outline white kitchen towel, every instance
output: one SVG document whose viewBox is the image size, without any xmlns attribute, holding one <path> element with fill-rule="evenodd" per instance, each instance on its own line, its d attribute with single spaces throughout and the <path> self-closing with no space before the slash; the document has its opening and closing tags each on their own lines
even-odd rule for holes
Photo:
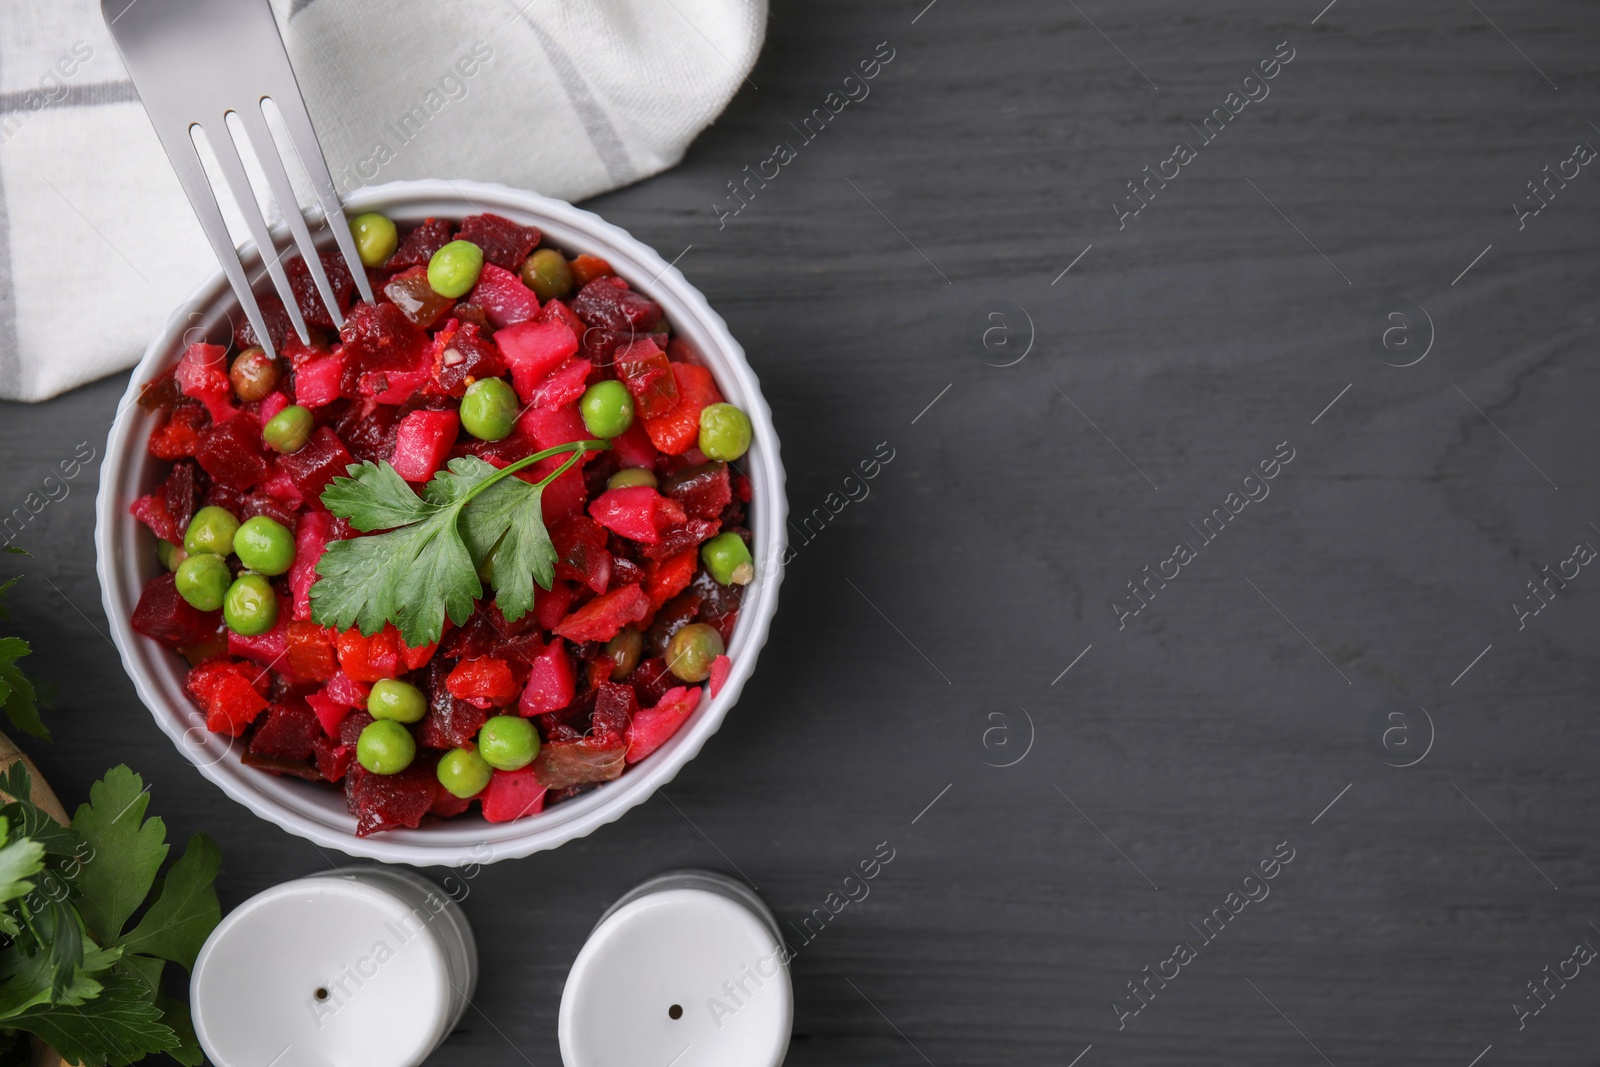
<svg viewBox="0 0 1600 1067">
<path fill-rule="evenodd" d="M 339 190 L 404 178 L 457 177 L 496 181 L 573 201 L 671 168 L 746 80 L 766 32 L 767 0 L 291 0 L 273 0 L 285 44 Z M 41 400 L 133 364 L 171 313 L 217 265 L 105 29 L 98 0 L 0 0 L 0 399 Z"/>
</svg>

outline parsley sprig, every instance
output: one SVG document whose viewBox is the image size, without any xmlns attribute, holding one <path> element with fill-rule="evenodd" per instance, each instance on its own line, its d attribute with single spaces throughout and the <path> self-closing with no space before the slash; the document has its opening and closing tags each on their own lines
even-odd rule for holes
<svg viewBox="0 0 1600 1067">
<path fill-rule="evenodd" d="M 490 574 L 496 603 L 508 621 L 516 621 L 533 608 L 535 583 L 548 591 L 553 583 L 556 553 L 542 519 L 542 490 L 591 452 L 610 448 L 608 440 L 579 440 L 535 453 L 498 469 L 476 456 L 457 457 L 433 476 L 418 495 L 387 462 L 351 464 L 345 476 L 335 477 L 320 497 L 324 507 L 367 535 L 329 543 L 315 570 L 319 577 L 310 590 L 313 621 L 343 631 L 355 625 L 367 636 L 394 622 L 406 644 L 416 648 L 439 640 L 446 615 L 458 626 L 467 622 L 484 591 L 479 572 Z M 509 476 L 541 460 L 566 452 L 573 454 L 548 476 L 533 484 Z"/>
</svg>

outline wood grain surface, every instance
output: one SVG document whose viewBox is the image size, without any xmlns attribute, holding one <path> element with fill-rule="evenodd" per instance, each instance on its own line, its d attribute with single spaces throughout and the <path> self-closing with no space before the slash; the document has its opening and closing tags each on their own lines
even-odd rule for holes
<svg viewBox="0 0 1600 1067">
<path fill-rule="evenodd" d="M 555 1021 L 564 974 L 600 911 L 643 877 L 688 864 L 743 874 L 794 930 L 884 841 L 895 853 L 870 890 L 799 945 L 792 1064 L 1593 1065 L 1600 1059 L 1600 974 L 1589 966 L 1535 1002 L 1527 985 L 1563 968 L 1580 941 L 1600 948 L 1600 882 L 1596 876 L 1600 566 L 1549 586 L 1537 616 L 1528 586 L 1600 539 L 1596 451 L 1599 167 L 1582 165 L 1535 215 L 1528 184 L 1600 140 L 1599 7 L 1585 2 L 1478 0 L 1171 3 L 779 0 L 752 81 L 673 172 L 589 205 L 671 257 L 727 318 L 760 376 L 781 436 L 798 549 L 760 670 L 721 732 L 661 795 L 585 841 L 483 870 L 462 884 L 484 956 L 477 1006 L 430 1063 L 558 1064 Z M 29 748 L 69 808 L 110 764 L 135 764 L 176 839 L 203 827 L 224 845 L 223 905 L 339 860 L 232 805 L 175 751 L 140 706 L 107 638 L 92 566 L 93 465 L 29 524 L 10 626 L 35 644 L 29 671 L 56 685 L 55 744 Z M 100 450 L 125 376 L 37 407 L 0 408 L 7 511 L 83 441 Z M 809 142 L 798 127 L 864 60 L 893 55 Z M 783 142 L 793 156 L 732 215 L 727 184 L 763 167 Z M 1180 141 L 1195 152 L 1133 215 L 1128 182 L 1166 170 Z M 878 453 L 893 456 L 868 483 L 848 479 Z M 1221 107 L 1209 142 L 1192 128 Z M 1267 882 L 1258 865 L 1292 850 Z M 1259 64 L 1292 53 L 1265 82 Z"/>
</svg>

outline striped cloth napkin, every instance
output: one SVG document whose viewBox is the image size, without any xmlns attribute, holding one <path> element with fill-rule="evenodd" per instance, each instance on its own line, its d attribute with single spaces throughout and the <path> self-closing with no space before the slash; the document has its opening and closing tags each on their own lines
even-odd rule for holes
<svg viewBox="0 0 1600 1067">
<path fill-rule="evenodd" d="M 282 35 L 339 190 L 397 179 L 454 176 L 495 181 L 575 201 L 671 168 L 745 81 L 766 32 L 767 0 L 291 0 L 272 0 Z M 97 0 L 51 0 L 47 3 L 6 2 L 0 10 L 0 399 L 38 401 L 133 364 L 170 314 L 217 265 L 106 31 Z"/>
</svg>

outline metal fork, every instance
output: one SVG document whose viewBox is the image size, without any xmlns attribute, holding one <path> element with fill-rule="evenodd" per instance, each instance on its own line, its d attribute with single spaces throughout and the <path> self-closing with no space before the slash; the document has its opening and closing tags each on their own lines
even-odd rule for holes
<svg viewBox="0 0 1600 1067">
<path fill-rule="evenodd" d="M 194 141 L 194 128 L 201 128 L 301 342 L 309 342 L 306 324 L 253 190 L 226 116 L 236 115 L 304 261 L 335 324 L 344 320 L 263 112 L 263 100 L 274 101 L 322 211 L 362 297 L 371 303 L 373 294 L 288 58 L 268 0 L 101 0 L 102 13 L 141 100 L 222 267 L 262 346 L 276 356 L 263 316 L 225 222 Z"/>
</svg>

